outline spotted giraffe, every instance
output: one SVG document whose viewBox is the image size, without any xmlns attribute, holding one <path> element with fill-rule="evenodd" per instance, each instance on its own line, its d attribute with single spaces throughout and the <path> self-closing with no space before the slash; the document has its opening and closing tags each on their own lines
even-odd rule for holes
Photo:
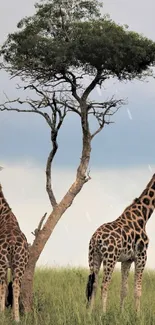
<svg viewBox="0 0 155 325">
<path fill-rule="evenodd" d="M 13 299 L 13 310 L 14 320 L 18 322 L 19 320 L 19 299 L 21 282 L 28 260 L 28 244 L 25 235 L 21 231 L 18 224 L 17 220 L 5 198 L 3 193 L 1 183 L 0 185 L 0 311 L 3 312 L 5 308 L 5 304 L 7 287 L 7 272 L 9 267 L 11 269 L 12 277 Z"/>
<path fill-rule="evenodd" d="M 89 260 L 90 274 L 88 280 L 86 291 L 88 302 L 88 307 L 92 310 L 97 287 L 98 278 L 98 274 L 102 261 L 103 263 L 104 274 L 101 288 L 102 304 L 103 312 L 106 312 L 107 298 L 108 289 L 116 262 L 121 262 L 121 281 L 120 304 L 121 311 L 123 309 L 124 303 L 124 299 L 127 295 L 128 283 L 128 277 L 132 261 L 135 265 L 134 292 L 136 312 L 140 312 L 140 300 L 142 284 L 142 277 L 147 258 L 147 250 L 149 241 L 145 230 L 146 224 L 152 213 L 155 207 L 155 173 L 140 196 L 133 201 L 115 221 L 104 224 L 99 227 L 93 235 L 89 244 Z"/>
</svg>

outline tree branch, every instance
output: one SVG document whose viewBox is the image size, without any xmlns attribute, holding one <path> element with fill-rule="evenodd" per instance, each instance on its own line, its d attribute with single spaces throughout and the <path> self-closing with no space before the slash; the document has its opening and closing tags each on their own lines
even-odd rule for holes
<svg viewBox="0 0 155 325">
<path fill-rule="evenodd" d="M 87 99 L 92 90 L 93 90 L 98 83 L 101 78 L 102 72 L 102 70 L 98 70 L 95 77 L 89 85 L 85 90 L 83 93 L 82 98 L 81 96 L 81 100 L 85 102 Z"/>
<path fill-rule="evenodd" d="M 39 110 L 38 109 L 32 102 L 26 101 L 21 101 L 19 98 L 11 101 L 9 101 L 5 102 L 4 104 L 0 104 L 0 111 L 12 111 L 20 113 L 35 113 L 40 115 L 43 116 L 46 121 L 50 127 L 51 129 L 52 122 L 48 114 L 43 112 Z M 9 107 L 6 105 L 10 104 L 14 104 L 12 103 L 16 103 L 21 105 L 26 104 L 30 105 L 33 108 L 31 109 L 21 109 Z"/>
<path fill-rule="evenodd" d="M 31 232 L 36 238 L 38 234 L 42 227 L 42 225 L 46 217 L 47 213 L 45 213 L 41 219 L 38 226 L 34 231 L 35 232 Z"/>
<path fill-rule="evenodd" d="M 57 139 L 58 132 L 61 126 L 66 115 L 67 109 L 66 111 L 66 106 L 64 106 L 63 114 L 61 111 L 58 106 L 60 102 L 57 103 L 55 96 L 55 92 L 53 95 L 52 102 L 53 104 L 50 103 L 49 98 L 47 98 L 48 104 L 51 108 L 53 113 L 52 116 L 52 120 L 50 117 L 48 113 L 40 111 L 40 106 L 38 100 L 37 102 L 36 100 L 34 105 L 34 101 L 22 101 L 19 99 L 14 100 L 10 101 L 9 100 L 3 104 L 0 105 L 0 111 L 12 111 L 26 113 L 30 112 L 33 113 L 39 114 L 43 116 L 50 127 L 51 131 L 51 135 L 52 149 L 49 154 L 47 161 L 46 168 L 46 188 L 52 207 L 54 208 L 57 204 L 54 193 L 52 188 L 51 173 L 51 169 L 52 163 L 58 148 Z M 7 106 L 14 103 L 22 105 L 25 104 L 31 105 L 32 109 L 21 109 L 9 107 Z M 41 96 L 45 96 L 45 95 L 42 91 L 38 91 Z M 36 87 L 31 85 L 31 88 L 35 89 L 35 91 L 37 91 Z"/>
<path fill-rule="evenodd" d="M 54 193 L 52 189 L 52 182 L 51 169 L 53 160 L 57 151 L 58 147 L 56 139 L 57 138 L 57 134 L 55 134 L 55 138 L 53 135 L 52 142 L 53 147 L 49 154 L 46 165 L 46 189 L 51 203 L 53 208 L 57 205 L 56 199 L 55 198 Z"/>
<path fill-rule="evenodd" d="M 73 96 L 77 101 L 79 104 L 81 100 L 77 93 L 77 82 L 76 78 L 74 74 L 68 71 L 67 72 L 67 73 L 66 73 L 63 74 L 63 78 L 71 85 L 71 91 Z M 68 72 L 69 76 L 70 74 L 71 78 L 68 77 L 67 74 Z"/>
<path fill-rule="evenodd" d="M 93 139 L 103 128 L 105 124 L 109 124 L 114 122 L 111 121 L 106 121 L 106 119 L 105 119 L 107 116 L 110 117 L 114 115 L 118 110 L 121 106 L 122 104 L 126 104 L 125 103 L 122 99 L 120 100 L 114 100 L 113 97 L 109 101 L 101 103 L 91 103 L 89 106 L 89 113 L 87 114 L 93 114 L 96 118 L 99 124 L 99 128 L 91 135 L 91 139 Z M 113 108 L 116 110 L 112 111 L 111 112 L 111 108 Z M 99 110 L 98 112 L 97 108 L 98 106 Z"/>
<path fill-rule="evenodd" d="M 66 115 L 66 107 L 64 107 L 64 110 L 63 115 L 60 109 L 58 108 L 58 104 L 55 97 L 55 92 L 53 95 L 53 105 L 52 109 L 53 113 L 53 118 L 52 116 L 53 124 L 51 130 L 51 137 L 52 147 L 53 147 L 49 154 L 47 161 L 46 168 L 46 189 L 51 203 L 53 207 L 54 208 L 57 204 L 53 191 L 52 186 L 52 180 L 51 173 L 52 163 L 58 148 L 57 139 L 58 132 L 61 126 Z M 57 115 L 58 112 L 58 117 Z M 58 118 L 58 122 L 57 120 Z"/>
</svg>

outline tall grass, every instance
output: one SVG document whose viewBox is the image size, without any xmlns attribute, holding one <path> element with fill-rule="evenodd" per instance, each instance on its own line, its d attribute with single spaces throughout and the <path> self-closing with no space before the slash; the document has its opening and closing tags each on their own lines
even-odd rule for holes
<svg viewBox="0 0 155 325">
<path fill-rule="evenodd" d="M 96 304 L 92 316 L 87 312 L 86 307 L 85 289 L 89 272 L 84 269 L 67 269 L 37 269 L 35 274 L 34 291 L 34 305 L 33 312 L 29 315 L 21 317 L 21 324 L 24 325 L 102 325 L 151 325 L 155 324 L 155 272 L 151 271 L 145 271 L 143 279 L 143 289 L 141 303 L 141 312 L 139 316 L 136 315 L 134 310 L 133 287 L 133 275 L 131 272 L 129 279 L 129 294 L 125 301 L 125 311 L 120 315 L 119 304 L 120 280 L 120 272 L 118 271 L 114 272 L 109 292 L 108 303 L 108 309 L 106 315 L 102 314 L 100 294 L 101 278 L 102 274 L 100 274 L 100 278 L 98 292 L 96 300 Z M 3 313 L 0 318 L 0 325 L 8 325 L 12 324 L 11 312 L 7 309 L 4 316 Z"/>
</svg>

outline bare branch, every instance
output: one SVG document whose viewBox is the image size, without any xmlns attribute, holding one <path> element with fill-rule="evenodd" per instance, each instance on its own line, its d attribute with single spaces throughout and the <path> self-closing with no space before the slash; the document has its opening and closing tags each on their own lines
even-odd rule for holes
<svg viewBox="0 0 155 325">
<path fill-rule="evenodd" d="M 24 89 L 24 90 L 28 89 L 35 90 L 38 95 L 44 98 L 42 99 L 44 100 L 35 101 L 37 100 L 28 99 L 28 97 L 25 103 L 29 103 L 30 106 L 30 102 L 35 104 L 37 109 L 44 108 L 48 106 L 52 109 L 53 112 L 55 109 L 55 102 L 59 105 L 64 106 L 68 108 L 68 111 L 72 112 L 72 111 L 76 113 L 80 116 L 81 116 L 80 111 L 78 111 L 78 107 L 74 101 L 73 105 L 70 104 L 71 100 L 70 98 L 67 100 L 63 98 L 60 100 L 61 98 L 61 94 L 64 93 L 64 90 L 46 90 L 39 90 L 38 87 L 32 84 L 31 84 L 24 87 L 20 87 L 19 84 L 17 89 Z M 59 97 L 60 99 L 55 99 L 56 92 L 57 93 L 59 93 L 60 91 Z M 5 93 L 6 99 L 7 97 L 8 102 L 10 102 L 6 94 Z M 50 101 L 50 97 L 52 94 L 52 98 Z M 65 90 L 68 92 L 69 92 L 69 90 Z M 57 112 L 58 110 L 58 105 L 57 107 Z M 53 104 L 54 106 L 54 110 L 53 109 Z M 67 98 L 67 95 L 66 96 Z"/>
<path fill-rule="evenodd" d="M 29 84 L 31 85 L 28 85 L 23 88 L 24 90 L 28 89 L 32 89 L 36 91 L 36 93 L 42 96 L 42 97 L 46 97 L 44 93 L 45 92 L 43 92 L 37 88 L 34 84 Z"/>
<path fill-rule="evenodd" d="M 103 129 L 104 125 L 104 122 L 103 125 L 98 128 L 91 136 L 91 140 L 92 139 L 99 133 L 101 133 L 99 132 Z"/>
<path fill-rule="evenodd" d="M 41 219 L 38 226 L 34 231 L 35 232 L 31 232 L 36 238 L 38 234 L 42 227 L 44 221 L 46 217 L 47 213 L 45 213 Z"/>
<path fill-rule="evenodd" d="M 51 131 L 51 139 L 53 148 L 52 149 L 49 154 L 47 161 L 46 168 L 46 189 L 51 203 L 53 207 L 54 208 L 57 204 L 53 191 L 52 186 L 52 182 L 51 171 L 52 163 L 58 148 L 57 138 L 58 132 L 61 126 L 66 115 L 66 107 L 64 107 L 64 110 L 63 115 L 60 109 L 58 108 L 58 104 L 55 97 L 55 92 L 53 95 L 53 123 Z M 57 114 L 58 112 L 58 116 Z M 58 122 L 57 120 L 58 118 Z"/>
<path fill-rule="evenodd" d="M 12 111 L 20 113 L 35 113 L 40 115 L 43 116 L 50 127 L 51 129 L 52 123 L 52 122 L 48 114 L 43 112 L 37 109 L 39 108 L 37 107 L 33 104 L 34 103 L 27 100 L 25 101 L 21 101 L 19 98 L 11 101 L 8 101 L 3 104 L 0 104 L 0 111 Z M 10 104 L 14 104 L 12 103 L 16 103 L 21 105 L 26 104 L 28 104 L 33 109 L 21 109 L 9 107 L 6 105 Z"/>
<path fill-rule="evenodd" d="M 52 187 L 52 183 L 51 170 L 51 166 L 55 155 L 57 151 L 58 147 L 56 140 L 57 135 L 55 138 L 55 140 L 53 139 L 52 141 L 53 147 L 49 154 L 47 161 L 46 168 L 46 189 L 51 203 L 53 208 L 57 205 L 56 199 L 54 195 L 54 193 Z"/>
<path fill-rule="evenodd" d="M 105 124 L 108 124 L 112 123 L 114 122 L 110 121 L 110 118 L 108 122 L 105 118 L 108 116 L 109 118 L 115 114 L 119 109 L 124 102 L 123 100 L 114 100 L 113 97 L 109 101 L 101 103 L 91 103 L 89 106 L 89 113 L 87 114 L 93 114 L 97 120 L 99 124 L 99 128 L 91 135 L 91 139 L 93 139 L 103 128 Z M 114 111 L 110 110 L 114 107 Z M 99 110 L 96 109 L 99 108 Z"/>
<path fill-rule="evenodd" d="M 98 70 L 95 77 L 89 85 L 85 90 L 83 93 L 82 98 L 81 96 L 81 100 L 85 102 L 87 99 L 92 90 L 93 90 L 98 83 L 101 77 L 102 73 L 102 71 L 100 70 Z"/>
<path fill-rule="evenodd" d="M 72 106 L 68 105 L 69 109 L 67 110 L 70 112 L 74 112 L 80 116 L 81 118 L 81 113 L 75 108 Z"/>
<path fill-rule="evenodd" d="M 55 196 L 52 188 L 51 173 L 51 169 L 52 163 L 58 148 L 57 139 L 58 132 L 62 124 L 67 112 L 67 103 L 64 103 L 56 100 L 55 95 L 55 93 L 53 93 L 52 99 L 51 103 L 49 98 L 47 96 L 47 106 L 50 106 L 52 110 L 52 120 L 50 117 L 48 113 L 46 112 L 42 112 L 40 109 L 40 101 L 29 100 L 23 101 L 22 101 L 18 98 L 15 100 L 9 101 L 9 100 L 5 102 L 6 103 L 0 105 L 0 111 L 13 111 L 21 113 L 34 113 L 39 114 L 43 116 L 50 127 L 51 131 L 51 135 L 52 149 L 49 154 L 47 161 L 46 168 L 46 189 L 51 203 L 53 207 L 54 208 L 57 204 Z M 26 109 L 12 108 L 10 105 L 13 104 L 21 104 L 19 105 L 27 104 L 32 108 L 30 109 Z M 37 93 L 37 89 L 34 85 L 30 85 L 30 88 L 35 90 Z M 46 96 L 42 91 L 38 91 L 39 95 L 46 97 L 44 96 Z M 59 107 L 61 103 L 63 107 L 63 113 Z"/>
<path fill-rule="evenodd" d="M 75 99 L 80 103 L 81 100 L 77 93 L 77 85 L 78 87 L 77 82 L 77 80 L 74 74 L 68 71 L 67 72 L 71 77 L 70 79 L 69 75 L 68 77 L 66 73 L 63 74 L 63 77 L 69 84 L 70 82 L 72 94 Z"/>
</svg>

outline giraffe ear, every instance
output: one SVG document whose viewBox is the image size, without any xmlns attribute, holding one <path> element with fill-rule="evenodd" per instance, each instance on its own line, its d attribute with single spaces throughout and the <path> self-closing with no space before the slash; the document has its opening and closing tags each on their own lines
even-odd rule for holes
<svg viewBox="0 0 155 325">
<path fill-rule="evenodd" d="M 3 170 L 3 167 L 0 166 L 0 171 Z"/>
</svg>

